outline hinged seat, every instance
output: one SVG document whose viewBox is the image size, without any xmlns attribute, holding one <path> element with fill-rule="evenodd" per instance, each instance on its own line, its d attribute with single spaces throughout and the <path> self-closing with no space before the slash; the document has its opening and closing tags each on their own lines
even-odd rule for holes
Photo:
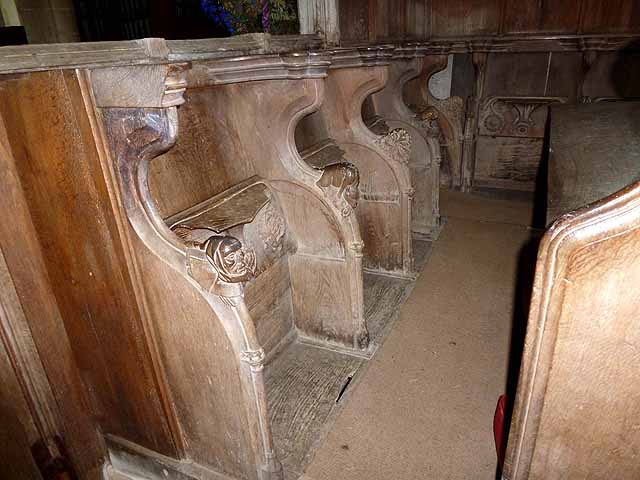
<svg viewBox="0 0 640 480">
<path fill-rule="evenodd" d="M 260 210 L 270 201 L 271 195 L 267 186 L 257 175 L 228 189 L 223 192 L 166 219 L 167 225 L 173 230 L 179 228 L 194 229 L 206 229 L 217 233 L 221 233 L 238 225 L 252 222 Z"/>
</svg>

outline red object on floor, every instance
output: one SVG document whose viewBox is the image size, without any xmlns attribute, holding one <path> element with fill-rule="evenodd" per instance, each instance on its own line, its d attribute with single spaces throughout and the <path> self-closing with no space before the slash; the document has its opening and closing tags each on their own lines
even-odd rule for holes
<svg viewBox="0 0 640 480">
<path fill-rule="evenodd" d="M 504 425 L 507 400 L 507 395 L 504 394 L 499 397 L 494 416 L 494 421 L 493 425 L 496 450 L 497 455 L 500 468 L 503 466 L 506 448 L 507 432 Z"/>
</svg>

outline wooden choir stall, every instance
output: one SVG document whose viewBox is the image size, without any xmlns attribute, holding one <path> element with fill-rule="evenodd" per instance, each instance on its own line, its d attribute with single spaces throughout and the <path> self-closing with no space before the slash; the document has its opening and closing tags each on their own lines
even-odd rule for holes
<svg viewBox="0 0 640 480">
<path fill-rule="evenodd" d="M 335 42 L 329 36 L 248 34 L 224 39 L 176 40 L 153 39 L 0 48 L 0 204 L 5 217 L 0 226 L 0 476 L 9 480 L 63 478 L 93 479 L 278 480 L 301 478 L 312 451 L 349 383 L 382 345 L 446 221 L 440 210 L 440 189 L 535 191 L 548 158 L 549 223 L 540 247 L 524 353 L 503 476 L 506 480 L 639 477 L 638 373 L 638 331 L 635 320 L 640 263 L 637 105 L 603 90 L 600 80 L 611 71 L 614 55 L 636 55 L 626 35 L 478 36 Z M 431 94 L 428 82 L 456 57 L 455 90 L 444 100 Z M 580 143 L 574 124 L 611 133 L 605 140 L 590 136 L 592 156 L 570 149 Z M 516 71 L 533 71 L 542 64 L 547 75 L 542 93 L 537 78 L 523 86 Z"/>
<path fill-rule="evenodd" d="M 390 49 L 323 50 L 317 36 L 281 38 L 250 34 L 240 39 L 185 41 L 146 40 L 107 44 L 13 49 L 23 63 L 9 65 L 0 85 L 0 115 L 2 119 L 2 203 L 15 221 L 3 223 L 0 239 L 4 284 L 3 357 L 11 364 L 6 414 L 20 419 L 2 435 L 19 437 L 6 459 L 18 479 L 23 474 L 12 465 L 40 471 L 73 471 L 82 478 L 148 477 L 274 479 L 299 477 L 309 450 L 342 389 L 381 343 L 391 316 L 375 315 L 377 302 L 392 313 L 393 305 L 365 290 L 391 284 L 401 298 L 415 276 L 411 214 L 414 182 L 420 191 L 421 234 L 437 232 L 437 154 L 414 129 L 415 143 L 391 113 L 369 130 L 360 113 L 368 96 L 386 86 Z M 365 280 L 364 270 L 402 278 L 397 280 Z M 42 459 L 34 454 L 35 444 L 41 444 Z M 419 156 L 413 155 L 412 145 L 420 145 Z"/>
</svg>

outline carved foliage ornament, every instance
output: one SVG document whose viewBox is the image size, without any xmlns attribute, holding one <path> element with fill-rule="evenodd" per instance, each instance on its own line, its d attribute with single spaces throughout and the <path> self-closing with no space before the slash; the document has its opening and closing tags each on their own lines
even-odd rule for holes
<svg viewBox="0 0 640 480">
<path fill-rule="evenodd" d="M 411 148 L 411 141 L 409 133 L 404 128 L 395 128 L 385 135 L 379 137 L 373 142 L 391 158 L 404 164 L 407 164 L 409 160 Z"/>
<path fill-rule="evenodd" d="M 360 178 L 358 170 L 354 165 L 348 162 L 341 162 L 328 165 L 322 169 L 322 175 L 316 183 L 340 210 L 343 216 L 348 216 L 357 206 L 359 198 L 359 184 Z"/>
<path fill-rule="evenodd" d="M 262 241 L 265 248 L 274 252 L 280 252 L 282 248 L 286 229 L 284 220 L 282 216 L 274 207 L 272 203 L 268 203 L 258 216 L 258 233 Z"/>
<path fill-rule="evenodd" d="M 566 99 L 559 97 L 491 97 L 483 106 L 481 114 L 481 125 L 484 130 L 481 134 L 495 135 L 535 137 L 544 137 L 545 120 L 543 119 L 537 123 L 534 114 L 540 107 L 545 107 L 554 103 L 564 103 Z"/>
</svg>

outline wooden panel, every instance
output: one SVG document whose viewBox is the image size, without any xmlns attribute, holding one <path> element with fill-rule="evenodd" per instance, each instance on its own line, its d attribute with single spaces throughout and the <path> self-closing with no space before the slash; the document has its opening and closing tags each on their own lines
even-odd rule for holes
<svg viewBox="0 0 640 480">
<path fill-rule="evenodd" d="M 83 384 L 47 272 L 42 252 L 24 194 L 3 120 L 0 124 L 0 205 L 3 212 L 11 212 L 12 220 L 0 222 L 0 246 L 6 260 L 6 267 L 20 302 L 15 308 L 22 309 L 47 378 L 53 388 L 53 394 L 63 423 L 59 425 L 70 457 L 77 473 L 91 479 L 90 472 L 100 468 L 105 454 L 89 411 Z M 0 87 L 0 98 L 7 93 L 7 84 Z M 5 290 L 3 294 L 3 303 L 10 301 L 10 294 Z M 15 118 L 10 118 L 12 127 L 16 129 L 19 125 Z M 5 314 L 12 314 L 7 308 Z"/>
<path fill-rule="evenodd" d="M 545 95 L 556 97 L 566 97 L 569 102 L 576 101 L 580 93 L 580 86 L 583 76 L 583 57 L 581 53 L 577 52 L 552 52 L 551 57 Z"/>
<path fill-rule="evenodd" d="M 538 169 L 542 154 L 543 139 L 527 138 L 493 137 L 480 136 L 478 140 L 476 154 L 476 168 L 474 182 L 479 186 L 486 186 L 498 188 L 533 191 Z"/>
<path fill-rule="evenodd" d="M 369 0 L 351 0 L 339 2 L 339 11 L 340 33 L 342 43 L 349 43 L 366 42 L 369 38 Z"/>
<path fill-rule="evenodd" d="M 638 372 L 640 337 L 637 322 L 640 297 L 632 286 L 640 282 L 640 184 L 636 183 L 619 193 L 583 210 L 562 218 L 547 231 L 540 246 L 525 346 L 503 477 L 513 480 L 584 478 L 632 480 L 640 477 L 640 429 L 634 428 L 640 415 L 640 392 Z M 607 164 L 594 156 L 592 161 L 577 166 L 584 178 L 593 178 L 594 193 L 604 191 L 596 178 Z M 589 135 L 582 125 L 575 125 L 575 135 Z M 622 182 L 629 170 L 623 170 L 618 177 Z M 626 180 L 638 179 L 636 170 Z M 609 178 L 603 177 L 605 190 L 610 183 Z M 631 146 L 626 153 L 633 153 L 637 146 Z"/>
<path fill-rule="evenodd" d="M 386 4 L 386 13 L 380 17 L 389 23 L 388 34 L 388 38 L 398 40 L 406 37 L 407 25 L 406 26 L 407 18 L 407 13 L 409 10 L 409 4 L 414 3 L 403 0 L 382 0 L 384 4 Z"/>
<path fill-rule="evenodd" d="M 503 22 L 503 33 L 539 33 L 543 32 L 564 33 L 577 33 L 578 29 L 581 0 L 522 0 L 518 2 L 505 2 Z"/>
<path fill-rule="evenodd" d="M 2 453 L 0 457 L 0 469 L 5 480 L 41 479 L 40 473 L 31 454 L 30 448 L 34 440 L 32 433 L 35 429 L 29 408 L 20 388 L 20 384 L 3 343 L 0 340 L 0 383 L 2 387 L 0 391 L 0 448 Z"/>
<path fill-rule="evenodd" d="M 166 454 L 175 454 L 156 387 L 136 305 L 130 294 L 132 287 L 125 268 L 126 262 L 120 248 L 107 194 L 94 145 L 93 134 L 84 110 L 78 84 L 73 72 L 42 72 L 5 83 L 0 91 L 0 111 L 12 127 L 8 132 L 8 139 L 15 157 L 15 164 L 42 250 L 48 277 L 73 347 L 75 356 L 92 396 L 93 413 L 99 420 L 104 431 L 117 434 Z"/>
<path fill-rule="evenodd" d="M 289 333 L 293 326 L 293 316 L 291 294 L 291 286 L 287 258 L 282 257 L 268 269 L 245 286 L 245 299 L 251 315 L 255 322 L 258 338 L 267 356 Z"/>
<path fill-rule="evenodd" d="M 583 0 L 582 33 L 612 33 L 635 32 L 640 31 L 640 0 Z"/>
<path fill-rule="evenodd" d="M 286 478 L 299 478 L 310 455 L 309 449 L 321 438 L 331 418 L 331 412 L 338 408 L 337 399 L 347 381 L 365 362 L 360 358 L 303 344 L 295 343 L 266 368 L 266 377 L 269 413 L 274 435 L 276 451 L 283 464 Z"/>
<path fill-rule="evenodd" d="M 422 40 L 427 39 L 430 34 L 430 21 L 431 15 L 430 0 L 415 0 L 407 2 L 406 11 L 406 21 L 405 38 L 412 40 Z"/>
<path fill-rule="evenodd" d="M 544 96 L 548 64 L 548 53 L 494 53 L 489 55 L 487 63 L 487 70 L 485 82 L 485 96 L 495 95 L 524 96 Z"/>
<path fill-rule="evenodd" d="M 551 147 L 549 162 L 549 175 L 548 222 L 555 220 L 558 216 L 614 193 L 627 185 L 630 179 L 637 178 L 640 171 L 640 136 L 637 129 L 640 124 L 640 102 L 604 102 L 588 105 L 552 106 L 550 135 Z"/>
<path fill-rule="evenodd" d="M 495 34 L 499 33 L 502 0 L 432 0 L 432 35 L 437 36 L 480 35 Z"/>
<path fill-rule="evenodd" d="M 296 326 L 302 335 L 309 337 L 320 338 L 326 337 L 328 332 L 330 337 L 343 344 L 349 346 L 353 341 L 353 329 L 351 325 L 345 324 L 345 319 L 350 318 L 350 313 L 346 308 L 352 301 L 350 297 L 351 293 L 346 289 L 339 290 L 334 287 L 342 285 L 349 281 L 344 270 L 342 261 L 327 260 L 298 255 L 292 255 L 289 260 L 289 265 L 292 282 L 292 292 Z M 314 272 L 313 277 L 308 274 L 310 270 Z"/>
</svg>

